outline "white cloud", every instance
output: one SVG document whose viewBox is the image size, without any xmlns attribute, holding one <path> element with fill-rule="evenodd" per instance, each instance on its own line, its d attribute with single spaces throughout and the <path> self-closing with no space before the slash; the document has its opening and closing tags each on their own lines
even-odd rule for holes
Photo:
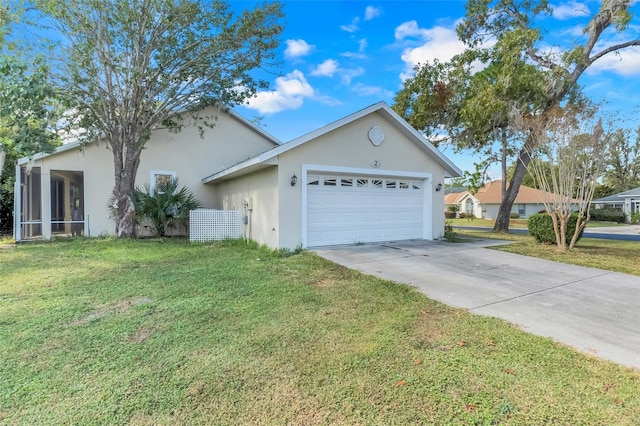
<svg viewBox="0 0 640 426">
<path fill-rule="evenodd" d="M 310 98 L 315 95 L 315 91 L 307 81 L 303 73 L 297 69 L 292 72 L 277 78 L 275 83 L 276 89 L 272 91 L 259 92 L 256 96 L 248 101 L 247 108 L 256 110 L 262 114 L 274 113 L 286 110 L 294 110 L 299 108 L 303 103 L 305 98 Z"/>
<path fill-rule="evenodd" d="M 382 10 L 373 6 L 367 6 L 365 10 L 365 21 L 368 21 L 373 19 L 381 15 Z"/>
<path fill-rule="evenodd" d="M 351 33 L 353 33 L 359 30 L 358 23 L 360 22 L 360 18 L 359 17 L 355 17 L 350 24 L 346 25 L 341 25 L 340 28 L 344 31 Z"/>
<path fill-rule="evenodd" d="M 393 97 L 394 93 L 381 87 L 377 86 L 373 86 L 365 85 L 361 83 L 357 83 L 350 89 L 355 92 L 360 96 L 377 96 L 380 98 L 389 98 Z"/>
<path fill-rule="evenodd" d="M 562 3 L 556 6 L 552 6 L 553 10 L 553 17 L 560 20 L 565 20 L 577 17 L 584 17 L 589 15 L 590 11 L 588 7 L 585 3 L 574 0 L 564 3 Z"/>
<path fill-rule="evenodd" d="M 307 55 L 313 50 L 314 46 L 309 44 L 305 40 L 299 39 L 291 39 L 286 41 L 286 48 L 284 54 L 286 58 L 294 58 Z"/>
<path fill-rule="evenodd" d="M 413 74 L 413 69 L 416 65 L 431 62 L 436 59 L 442 62 L 448 61 L 454 56 L 461 53 L 465 50 L 464 44 L 459 40 L 456 32 L 453 27 L 449 28 L 438 26 L 428 29 L 419 27 L 416 21 L 410 21 L 402 24 L 395 29 L 395 35 L 396 41 L 400 43 L 413 44 L 413 46 L 407 47 L 402 52 L 401 59 L 405 62 L 406 67 L 400 77 L 404 80 Z M 416 41 L 419 45 L 415 46 Z"/>
<path fill-rule="evenodd" d="M 354 77 L 357 77 L 364 74 L 365 70 L 361 67 L 357 67 L 359 68 L 349 69 L 339 69 L 342 83 L 346 85 L 349 85 Z"/>
<path fill-rule="evenodd" d="M 311 75 L 316 76 L 320 76 L 331 77 L 335 74 L 338 69 L 338 62 L 333 59 L 327 59 L 322 63 L 315 68 L 311 73 Z"/>
<path fill-rule="evenodd" d="M 327 59 L 316 67 L 310 74 L 314 76 L 331 77 L 335 75 L 339 75 L 342 83 L 346 85 L 350 84 L 353 78 L 362 75 L 365 71 L 363 67 L 351 68 L 340 68 L 337 60 L 331 59 Z"/>
<path fill-rule="evenodd" d="M 631 47 L 620 51 L 617 53 L 610 53 L 601 58 L 591 65 L 587 71 L 587 73 L 592 75 L 607 71 L 626 77 L 640 75 L 640 47 Z M 607 46 L 599 46 L 599 51 Z"/>
<path fill-rule="evenodd" d="M 368 45 L 367 39 L 365 38 L 361 39 L 360 39 L 358 43 L 359 45 L 359 51 L 360 53 L 364 52 L 364 51 Z"/>
</svg>

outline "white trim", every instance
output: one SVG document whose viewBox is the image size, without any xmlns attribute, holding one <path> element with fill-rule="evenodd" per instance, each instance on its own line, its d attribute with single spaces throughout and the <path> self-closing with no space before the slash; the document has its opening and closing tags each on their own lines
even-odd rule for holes
<svg viewBox="0 0 640 426">
<path fill-rule="evenodd" d="M 174 180 L 178 174 L 174 171 L 160 170 L 156 170 L 152 169 L 151 171 L 150 169 L 150 180 L 149 187 L 150 193 L 154 193 L 156 184 L 156 178 L 154 178 L 158 175 L 167 175 L 172 176 Z"/>
<path fill-rule="evenodd" d="M 22 167 L 16 164 L 15 171 L 16 175 L 14 185 L 14 241 L 21 241 L 21 191 L 21 171 Z"/>
<path fill-rule="evenodd" d="M 384 102 L 379 102 L 375 104 L 293 140 L 233 166 L 210 175 L 202 179 L 203 184 L 223 178 L 233 173 L 241 171 L 257 164 L 262 163 L 319 137 L 357 120 L 374 112 L 380 112 L 406 136 L 410 140 L 426 152 L 448 173 L 453 177 L 462 176 L 462 171 L 445 156 L 422 135 L 410 125 Z"/>
<path fill-rule="evenodd" d="M 308 242 L 307 230 L 308 218 L 307 205 L 308 197 L 307 190 L 308 176 L 309 172 L 332 173 L 355 175 L 382 176 L 391 177 L 403 177 L 423 180 L 423 239 L 433 239 L 433 219 L 432 215 L 433 205 L 433 177 L 431 173 L 414 172 L 408 171 L 384 170 L 335 166 L 308 164 L 302 164 L 301 188 L 302 192 L 301 197 L 301 223 L 302 227 L 301 232 L 301 242 L 302 248 L 308 248 Z"/>
</svg>

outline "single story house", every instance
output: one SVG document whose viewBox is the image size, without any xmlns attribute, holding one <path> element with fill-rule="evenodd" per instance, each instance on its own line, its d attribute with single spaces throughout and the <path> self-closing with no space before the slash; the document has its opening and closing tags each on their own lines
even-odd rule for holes
<svg viewBox="0 0 640 426">
<path fill-rule="evenodd" d="M 632 189 L 591 201 L 595 208 L 602 208 L 606 207 L 613 208 L 617 208 L 623 211 L 627 218 L 628 223 L 631 219 L 631 213 L 640 212 L 640 187 Z"/>
<path fill-rule="evenodd" d="M 200 135 L 197 126 L 187 127 L 177 134 L 161 128 L 155 131 L 142 154 L 135 185 L 153 184 L 169 176 L 178 177 L 181 185 L 187 185 L 205 208 L 242 211 L 245 218 L 244 236 L 273 248 L 290 248 L 409 239 L 436 239 L 444 234 L 444 194 L 441 190 L 445 178 L 459 176 L 461 172 L 455 165 L 387 105 L 380 102 L 284 144 L 233 111 L 219 111 L 216 126 Z M 114 184 L 112 155 L 104 141 L 97 141 L 81 147 L 77 142 L 61 146 L 55 152 L 21 159 L 16 168 L 14 236 L 16 240 L 78 234 L 89 236 L 114 234 L 115 225 L 108 212 L 108 203 Z"/>
<path fill-rule="evenodd" d="M 467 215 L 472 215 L 477 218 L 492 219 L 496 219 L 502 197 L 501 192 L 501 180 L 496 180 L 487 183 L 474 194 L 469 191 L 451 192 L 445 195 L 445 204 L 447 207 L 451 205 L 458 205 L 459 212 L 463 212 Z M 517 213 L 520 218 L 526 218 L 545 209 L 543 202 L 545 196 L 545 192 L 540 190 L 522 185 L 512 207 L 511 213 Z"/>
</svg>

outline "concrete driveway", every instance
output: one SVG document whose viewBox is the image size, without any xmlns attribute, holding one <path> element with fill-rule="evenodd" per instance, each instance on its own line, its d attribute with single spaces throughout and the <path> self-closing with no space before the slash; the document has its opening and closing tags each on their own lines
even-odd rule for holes
<svg viewBox="0 0 640 426">
<path fill-rule="evenodd" d="M 524 330 L 538 335 L 547 336 L 584 352 L 614 361 L 624 365 L 640 368 L 640 277 L 590 268 L 575 266 L 492 250 L 487 247 L 506 243 L 501 241 L 480 240 L 467 243 L 452 243 L 433 241 L 412 241 L 323 248 L 314 250 L 319 255 L 342 265 L 379 277 L 414 286 L 429 297 L 452 306 L 465 308 L 474 313 L 501 318 L 518 325 Z"/>
</svg>

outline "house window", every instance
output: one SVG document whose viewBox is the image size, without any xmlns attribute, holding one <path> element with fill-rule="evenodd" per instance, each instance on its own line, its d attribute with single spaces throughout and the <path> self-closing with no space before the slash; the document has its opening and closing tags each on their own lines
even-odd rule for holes
<svg viewBox="0 0 640 426">
<path fill-rule="evenodd" d="M 353 185 L 353 179 L 351 178 L 341 178 L 341 186 L 346 187 L 352 187 Z"/>
<path fill-rule="evenodd" d="M 171 179 L 176 179 L 176 172 L 174 171 L 155 170 L 151 170 L 150 175 L 150 192 L 153 193 L 158 185 L 167 183 Z"/>
<path fill-rule="evenodd" d="M 382 188 L 382 185 L 383 181 L 378 179 L 372 179 L 371 181 L 372 187 L 377 188 Z"/>
<path fill-rule="evenodd" d="M 368 179 L 357 179 L 357 187 L 368 187 Z"/>
<path fill-rule="evenodd" d="M 525 204 L 519 204 L 518 209 L 518 213 L 520 217 L 525 217 L 526 215 L 526 208 Z"/>
<path fill-rule="evenodd" d="M 318 186 L 319 184 L 320 179 L 319 176 L 311 175 L 309 176 L 308 177 L 308 183 L 306 183 L 310 186 Z"/>
<path fill-rule="evenodd" d="M 466 206 L 465 211 L 467 215 L 472 215 L 473 213 L 473 202 L 471 199 L 467 199 L 465 205 Z"/>
<path fill-rule="evenodd" d="M 391 189 L 396 188 L 396 181 L 394 180 L 387 180 L 386 183 L 386 188 L 390 188 Z"/>
</svg>

